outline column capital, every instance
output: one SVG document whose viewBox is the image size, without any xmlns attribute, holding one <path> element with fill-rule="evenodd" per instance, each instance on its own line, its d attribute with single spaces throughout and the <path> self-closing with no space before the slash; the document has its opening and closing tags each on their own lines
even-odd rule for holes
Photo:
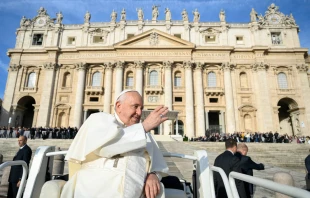
<svg viewBox="0 0 310 198">
<path fill-rule="evenodd" d="M 59 66 L 57 63 L 54 63 L 51 62 L 43 64 L 44 69 L 49 70 L 57 70 Z"/>
<path fill-rule="evenodd" d="M 193 67 L 193 65 L 191 61 L 183 61 L 183 67 L 186 69 L 192 69 Z"/>
<path fill-rule="evenodd" d="M 105 69 L 110 70 L 112 70 L 114 65 L 115 64 L 110 62 L 106 62 L 102 64 L 105 66 Z"/>
<path fill-rule="evenodd" d="M 309 65 L 303 64 L 297 64 L 296 67 L 297 68 L 299 72 L 307 72 L 309 67 L 307 66 Z"/>
<path fill-rule="evenodd" d="M 196 64 L 195 71 L 200 71 L 204 69 L 205 63 L 201 62 L 197 62 L 196 61 L 195 66 Z"/>
<path fill-rule="evenodd" d="M 135 68 L 139 69 L 143 69 L 144 65 L 145 67 L 145 62 L 143 61 L 134 61 Z"/>
<path fill-rule="evenodd" d="M 229 71 L 233 70 L 236 66 L 234 63 L 226 62 L 225 62 L 221 64 L 221 69 L 224 70 Z"/>
<path fill-rule="evenodd" d="M 269 66 L 267 63 L 261 62 L 257 62 L 255 63 L 250 67 L 255 71 L 262 70 L 266 70 L 264 71 L 268 70 Z"/>
<path fill-rule="evenodd" d="M 164 61 L 163 63 L 163 67 L 166 69 L 171 69 L 173 64 L 173 61 Z"/>
<path fill-rule="evenodd" d="M 14 72 L 14 71 L 18 71 L 21 67 L 21 65 L 15 64 L 9 66 L 9 71 Z"/>
<path fill-rule="evenodd" d="M 81 63 L 76 63 L 75 66 L 77 70 L 85 70 L 87 66 L 87 63 L 85 63 L 79 62 Z"/>
<path fill-rule="evenodd" d="M 115 65 L 116 69 L 123 69 L 124 65 L 124 62 L 122 61 L 117 61 Z"/>
</svg>

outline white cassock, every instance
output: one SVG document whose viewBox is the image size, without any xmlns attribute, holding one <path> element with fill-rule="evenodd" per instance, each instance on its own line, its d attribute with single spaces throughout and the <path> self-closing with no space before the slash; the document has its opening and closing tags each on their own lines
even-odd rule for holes
<svg viewBox="0 0 310 198">
<path fill-rule="evenodd" d="M 164 176 L 168 171 L 168 167 L 160 151 L 156 142 L 150 133 L 145 133 L 142 123 L 137 124 L 127 127 L 121 122 L 117 115 L 114 116 L 106 113 L 97 113 L 91 115 L 82 126 L 70 147 L 66 157 L 69 162 L 69 173 L 71 165 L 79 168 L 72 176 L 70 173 L 70 179 L 65 185 L 62 191 L 61 198 L 136 198 L 143 197 L 144 182 L 148 173 L 155 171 Z"/>
</svg>

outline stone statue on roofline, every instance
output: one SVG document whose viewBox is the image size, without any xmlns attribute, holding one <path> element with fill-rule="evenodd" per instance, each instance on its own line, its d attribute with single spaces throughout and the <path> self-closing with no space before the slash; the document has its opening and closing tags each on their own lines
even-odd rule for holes
<svg viewBox="0 0 310 198">
<path fill-rule="evenodd" d="M 152 21 L 156 21 L 159 15 L 158 6 L 154 5 L 152 7 Z"/>
<path fill-rule="evenodd" d="M 139 8 L 137 11 L 138 16 L 138 20 L 141 21 L 143 21 L 144 15 L 142 8 Z"/>
<path fill-rule="evenodd" d="M 251 22 L 256 22 L 257 20 L 257 15 L 258 15 L 256 11 L 255 11 L 253 7 L 252 10 L 250 14 Z"/>
<path fill-rule="evenodd" d="M 169 8 L 166 8 L 165 11 L 165 17 L 166 21 L 170 21 L 171 19 L 171 12 Z"/>
<path fill-rule="evenodd" d="M 126 21 L 126 12 L 124 8 L 123 8 L 121 12 L 121 21 Z"/>
<path fill-rule="evenodd" d="M 57 24 L 62 24 L 63 17 L 62 12 L 59 12 L 55 15 L 57 16 L 56 21 Z"/>
<path fill-rule="evenodd" d="M 193 11 L 194 18 L 194 22 L 199 22 L 200 18 L 200 14 L 196 8 L 194 12 Z"/>
<path fill-rule="evenodd" d="M 111 14 L 111 22 L 114 22 L 115 24 L 117 17 L 117 13 L 113 10 Z"/>
<path fill-rule="evenodd" d="M 183 22 L 188 22 L 188 14 L 186 10 L 184 8 L 182 12 L 181 15 L 182 13 Z"/>
<path fill-rule="evenodd" d="M 225 12 L 222 8 L 219 14 L 220 22 L 225 22 Z"/>
<path fill-rule="evenodd" d="M 89 23 L 91 18 L 91 13 L 90 15 L 89 11 L 87 11 L 84 17 L 84 23 Z"/>
</svg>

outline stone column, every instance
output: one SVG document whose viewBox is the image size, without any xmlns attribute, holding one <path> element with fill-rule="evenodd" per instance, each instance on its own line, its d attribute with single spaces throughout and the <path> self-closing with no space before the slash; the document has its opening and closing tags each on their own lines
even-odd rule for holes
<svg viewBox="0 0 310 198">
<path fill-rule="evenodd" d="M 219 124 L 221 125 L 222 129 L 222 133 L 225 133 L 225 128 L 224 117 L 224 113 L 225 112 L 221 111 L 219 113 Z"/>
<path fill-rule="evenodd" d="M 82 124 L 82 117 L 83 105 L 84 97 L 85 81 L 85 77 L 86 71 L 85 73 L 86 68 L 86 64 L 84 63 L 79 63 L 77 64 L 76 65 L 75 63 L 78 74 L 78 78 L 76 90 L 75 104 L 74 107 L 74 127 L 80 128 Z"/>
<path fill-rule="evenodd" d="M 163 63 L 163 66 L 165 70 L 165 82 L 164 86 L 165 100 L 165 105 L 171 112 L 172 108 L 172 66 L 173 62 L 169 61 Z M 171 130 L 171 125 L 172 121 L 171 120 L 167 120 L 169 121 L 164 122 L 164 133 L 165 135 L 169 135 L 169 133 Z"/>
<path fill-rule="evenodd" d="M 266 72 L 269 67 L 268 65 L 262 62 L 258 63 L 255 63 L 255 64 L 251 66 L 255 73 L 257 81 L 256 80 L 257 85 L 256 89 L 257 103 L 257 113 L 260 121 L 258 124 L 258 130 L 261 131 L 272 131 L 273 129 L 273 116 L 272 105 L 271 105 L 269 89 L 268 84 L 267 72 Z"/>
<path fill-rule="evenodd" d="M 41 96 L 39 109 L 38 116 L 37 126 L 43 126 L 41 127 L 50 126 L 50 117 L 52 105 L 53 93 L 55 82 L 55 74 L 58 67 L 58 65 L 50 62 L 51 63 L 44 64 L 45 71 L 44 72 L 44 83 Z"/>
<path fill-rule="evenodd" d="M 135 79 L 136 79 L 135 86 L 136 91 L 138 91 L 143 98 L 143 72 L 144 62 L 139 61 L 135 61 L 136 74 Z"/>
<path fill-rule="evenodd" d="M 183 65 L 185 68 L 185 79 L 186 97 L 186 111 L 185 109 L 186 115 L 186 133 L 189 138 L 195 137 L 194 126 L 194 111 L 193 92 L 193 88 L 192 69 L 192 63 L 189 61 L 185 61 L 184 60 Z"/>
<path fill-rule="evenodd" d="M 310 127 L 310 113 L 309 100 L 310 96 L 309 83 L 308 79 L 307 72 L 309 68 L 305 64 L 301 64 L 296 66 L 296 67 L 298 71 L 298 75 L 297 73 L 300 83 L 299 85 L 298 85 L 300 89 L 300 93 L 301 97 L 304 102 L 306 108 L 305 109 L 304 116 L 302 116 L 306 119 L 301 120 L 300 118 L 300 122 L 304 122 L 305 126 L 306 127 L 301 127 L 301 131 L 305 136 L 305 134 L 309 135 Z"/>
<path fill-rule="evenodd" d="M 116 82 L 115 87 L 115 94 L 114 96 L 116 100 L 116 97 L 120 94 L 123 89 L 123 72 L 124 62 L 120 61 L 119 60 L 116 64 L 116 75 L 115 84 Z"/>
<path fill-rule="evenodd" d="M 231 76 L 231 69 L 233 69 L 233 65 L 232 65 L 229 63 L 224 63 L 222 64 L 222 68 L 224 71 L 224 80 L 225 94 L 226 112 L 226 117 L 227 123 L 226 128 L 228 133 L 232 133 L 234 132 L 236 128 L 235 117 L 235 113 L 233 97 L 232 85 Z"/>
<path fill-rule="evenodd" d="M 36 127 L 37 126 L 37 122 L 38 114 L 39 110 L 38 105 L 33 105 L 34 107 L 34 113 L 32 126 Z"/>
<path fill-rule="evenodd" d="M 202 75 L 203 64 L 201 63 L 196 63 L 195 74 L 195 86 L 196 90 L 195 94 L 196 104 L 196 127 L 197 127 L 196 131 L 197 136 L 204 136 L 206 131 L 205 126 L 204 106 L 204 97 Z"/>
<path fill-rule="evenodd" d="M 209 129 L 209 119 L 208 121 L 209 116 L 208 115 L 209 111 L 205 111 L 205 125 L 206 129 Z"/>
<path fill-rule="evenodd" d="M 13 101 L 14 93 L 17 83 L 16 83 L 19 70 L 21 66 L 19 65 L 11 65 L 9 68 L 9 70 L 6 87 L 4 94 L 4 99 L 2 105 L 2 109 L 0 122 L 0 126 L 8 126 L 8 123 L 10 115 L 11 108 Z"/>
<path fill-rule="evenodd" d="M 110 113 L 112 92 L 112 74 L 113 64 L 111 63 L 105 63 L 105 73 L 104 92 L 104 112 L 109 113 Z"/>
</svg>

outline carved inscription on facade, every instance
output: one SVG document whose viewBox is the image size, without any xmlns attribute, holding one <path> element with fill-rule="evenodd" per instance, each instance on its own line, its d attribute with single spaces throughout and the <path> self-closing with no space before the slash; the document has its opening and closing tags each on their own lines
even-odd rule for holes
<svg viewBox="0 0 310 198">
<path fill-rule="evenodd" d="M 112 57 L 116 57 L 116 53 L 88 53 L 84 54 L 63 54 L 59 55 L 59 59 L 71 59 L 88 58 L 101 58 Z"/>
<path fill-rule="evenodd" d="M 193 57 L 197 58 L 201 58 L 216 59 L 222 59 L 229 58 L 229 54 L 225 53 L 195 53 L 194 52 Z"/>
<path fill-rule="evenodd" d="M 191 56 L 191 52 L 170 52 L 154 51 L 149 52 L 147 51 L 143 51 L 139 52 L 120 52 L 119 51 L 118 56 Z"/>
</svg>

